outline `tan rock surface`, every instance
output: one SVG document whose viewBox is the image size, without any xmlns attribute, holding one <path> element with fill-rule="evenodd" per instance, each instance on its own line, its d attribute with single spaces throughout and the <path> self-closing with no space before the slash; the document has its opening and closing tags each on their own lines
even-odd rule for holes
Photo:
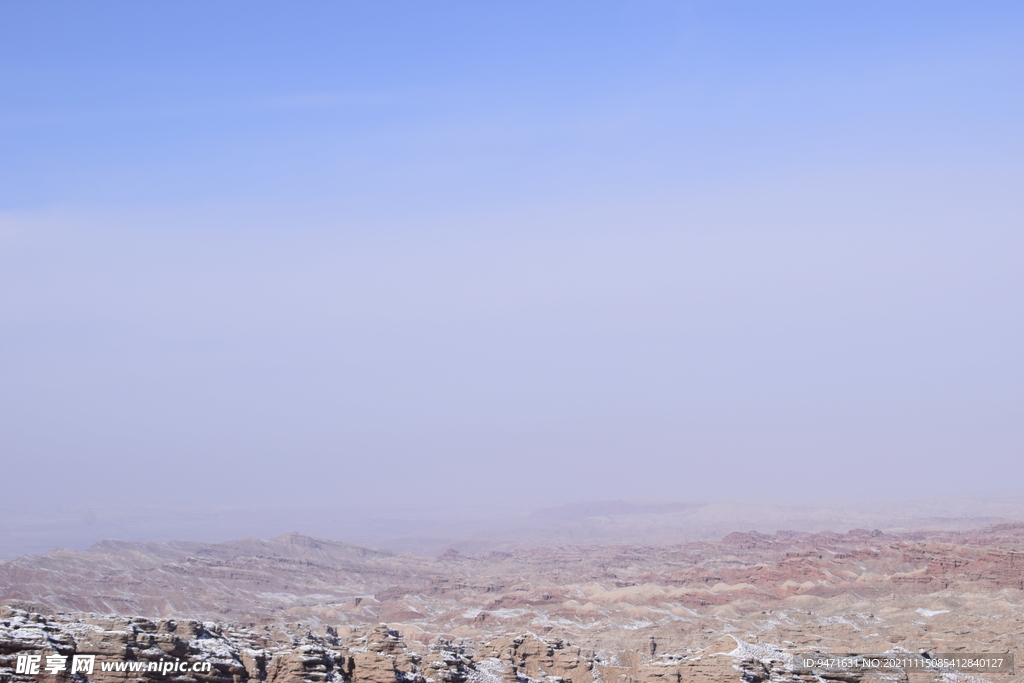
<svg viewBox="0 0 1024 683">
<path fill-rule="evenodd" d="M 678 683 L 682 681 L 833 681 L 930 680 L 934 675 L 864 670 L 807 672 L 794 664 L 794 654 L 809 652 L 1018 652 L 1024 639 L 1024 525 L 1005 524 L 971 532 L 926 532 L 897 535 L 857 530 L 845 534 L 733 533 L 721 541 L 660 546 L 556 547 L 472 557 L 450 552 L 431 560 L 290 534 L 266 541 L 248 540 L 224 544 L 137 544 L 106 542 L 82 553 L 62 551 L 0 563 L 0 594 L 9 606 L 0 618 L 0 682 L 20 679 L 14 673 L 16 654 L 92 654 L 105 660 L 146 662 L 191 659 L 210 663 L 211 670 L 187 680 L 342 681 L 349 683 L 560 683 Z M 89 681 L 138 680 L 123 672 L 101 672 Z M 975 678 L 996 681 L 1009 676 L 986 673 Z"/>
</svg>

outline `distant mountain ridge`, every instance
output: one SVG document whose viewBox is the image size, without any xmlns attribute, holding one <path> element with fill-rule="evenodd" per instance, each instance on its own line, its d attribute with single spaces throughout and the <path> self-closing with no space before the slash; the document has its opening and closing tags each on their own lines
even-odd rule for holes
<svg viewBox="0 0 1024 683">
<path fill-rule="evenodd" d="M 619 500 L 571 501 L 559 506 L 527 509 L 514 508 L 362 509 L 319 507 L 285 509 L 257 508 L 132 507 L 115 506 L 85 510 L 52 507 L 0 517 L 0 558 L 12 558 L 28 553 L 43 554 L 57 546 L 85 549 L 103 537 L 143 541 L 189 538 L 213 544 L 228 539 L 255 536 L 268 539 L 296 529 L 312 537 L 338 539 L 358 546 L 434 557 L 450 548 L 469 555 L 561 544 L 672 543 L 719 539 L 736 530 L 755 530 L 765 534 L 787 529 L 802 532 L 845 531 L 856 528 L 877 528 L 898 533 L 920 529 L 962 530 L 1024 520 L 1024 499 L 1017 497 L 992 497 L 984 499 L 936 499 L 901 501 L 807 501 L 779 503 L 772 500 L 722 501 L 653 501 Z M 172 541 L 161 553 L 190 548 L 187 541 L 177 547 Z"/>
</svg>

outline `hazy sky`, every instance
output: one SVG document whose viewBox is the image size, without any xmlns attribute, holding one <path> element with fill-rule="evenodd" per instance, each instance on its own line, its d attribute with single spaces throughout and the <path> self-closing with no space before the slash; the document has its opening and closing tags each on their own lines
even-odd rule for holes
<svg viewBox="0 0 1024 683">
<path fill-rule="evenodd" d="M 54 504 L 390 505 L 543 504 L 603 498 L 688 499 L 1024 491 L 1024 3 L 914 2 L 516 2 L 0 3 L 0 459 L 4 483 L 0 514 Z"/>
</svg>

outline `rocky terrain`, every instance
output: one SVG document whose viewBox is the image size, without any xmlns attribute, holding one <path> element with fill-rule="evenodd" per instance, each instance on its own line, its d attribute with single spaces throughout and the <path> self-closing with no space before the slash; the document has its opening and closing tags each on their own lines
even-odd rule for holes
<svg viewBox="0 0 1024 683">
<path fill-rule="evenodd" d="M 84 552 L 61 551 L 0 562 L 0 680 L 45 680 L 49 674 L 17 674 L 17 655 L 85 654 L 120 662 L 209 661 L 210 671 L 171 673 L 100 671 L 75 680 L 300 681 L 482 683 L 538 681 L 584 683 L 674 683 L 687 680 L 728 681 L 1012 680 L 1012 672 L 926 673 L 871 669 L 806 670 L 794 656 L 803 653 L 1014 653 L 1024 639 L 1024 525 L 1004 524 L 966 532 L 887 533 L 857 529 L 844 534 L 791 532 L 730 534 L 720 541 L 651 546 L 562 546 L 468 556 L 450 550 L 433 560 L 292 534 L 220 544 L 103 542 Z"/>
<path fill-rule="evenodd" d="M 124 504 L 116 500 L 86 505 L 48 501 L 46 506 L 13 506 L 0 499 L 0 560 L 45 553 L 57 546 L 85 550 L 99 538 L 208 540 L 251 536 L 270 538 L 292 529 L 303 529 L 309 535 L 429 557 L 454 548 L 465 555 L 480 556 L 490 552 L 565 545 L 677 544 L 681 542 L 717 540 L 736 530 L 774 533 L 780 529 L 816 532 L 879 528 L 897 533 L 923 529 L 961 531 L 1024 520 L 1024 501 L 1015 496 L 994 495 L 985 497 L 864 500 L 857 501 L 789 499 L 726 501 L 645 501 L 611 500 L 578 501 L 550 507 L 533 508 L 521 501 L 490 503 L 485 507 L 448 501 L 432 506 L 403 506 L 393 502 L 378 508 L 333 506 L 314 499 L 303 507 L 274 507 L 265 501 L 246 507 L 161 502 Z"/>
</svg>

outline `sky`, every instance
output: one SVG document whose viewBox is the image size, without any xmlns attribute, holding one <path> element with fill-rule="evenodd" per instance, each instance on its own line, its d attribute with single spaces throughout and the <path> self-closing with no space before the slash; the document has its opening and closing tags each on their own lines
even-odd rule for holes
<svg viewBox="0 0 1024 683">
<path fill-rule="evenodd" d="M 1024 225 L 1024 6 L 1019 3 L 623 2 L 80 3 L 44 2 L 0 4 L 0 531 L 71 543 L 41 523 L 44 508 L 71 508 L 81 543 L 100 533 L 87 525 L 113 505 L 124 515 L 163 507 L 260 509 L 434 507 L 525 508 L 587 500 L 793 500 L 1024 493 Z M 154 536 L 194 533 L 169 521 Z"/>
</svg>

